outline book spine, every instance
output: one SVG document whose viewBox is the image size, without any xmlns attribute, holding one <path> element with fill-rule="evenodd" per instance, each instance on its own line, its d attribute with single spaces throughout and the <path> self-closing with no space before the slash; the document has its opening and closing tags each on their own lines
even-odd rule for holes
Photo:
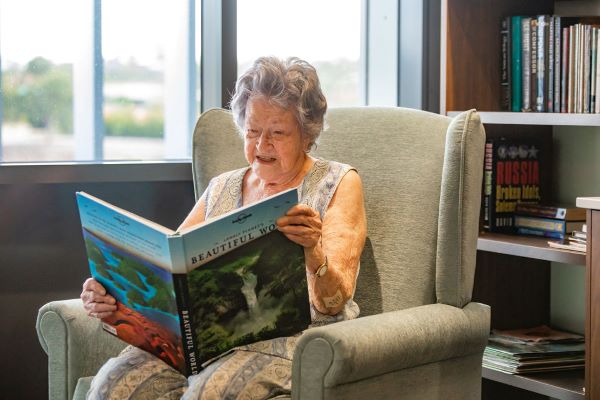
<svg viewBox="0 0 600 400">
<path fill-rule="evenodd" d="M 597 83 L 596 79 L 597 59 L 597 37 L 598 29 L 592 26 L 591 35 L 591 52 L 590 75 L 591 84 L 590 87 L 590 113 L 595 113 L 596 97 L 596 89 Z"/>
<path fill-rule="evenodd" d="M 575 61 L 575 112 L 579 114 L 583 113 L 583 44 L 583 25 L 578 23 L 577 27 L 577 31 L 575 35 L 576 46 Z"/>
<path fill-rule="evenodd" d="M 575 113 L 575 85 L 576 65 L 575 61 L 576 47 L 576 38 L 575 38 L 577 30 L 575 25 L 569 26 L 569 53 L 568 78 L 569 76 L 568 84 L 567 107 L 567 113 Z"/>
<path fill-rule="evenodd" d="M 491 221 L 493 221 L 493 210 L 494 206 L 493 201 L 494 183 L 493 153 L 494 149 L 493 142 L 489 141 L 485 144 L 484 167 L 484 194 L 483 198 L 484 206 L 484 223 L 483 225 L 485 229 L 490 230 L 491 228 Z"/>
<path fill-rule="evenodd" d="M 193 319 L 190 310 L 190 305 L 187 278 L 187 274 L 173 274 L 173 279 L 179 316 L 180 327 L 182 336 L 182 342 L 188 376 L 197 374 L 203 369 L 199 361 L 200 357 L 197 351 L 196 339 L 193 330 Z"/>
<path fill-rule="evenodd" d="M 537 29 L 538 23 L 537 18 L 530 18 L 530 38 L 531 36 L 530 47 L 531 52 L 530 61 L 531 61 L 530 72 L 531 76 L 530 81 L 531 105 L 531 110 L 535 111 L 536 107 L 537 85 L 537 78 L 538 74 L 537 67 L 538 62 L 537 59 Z"/>
<path fill-rule="evenodd" d="M 563 114 L 567 112 L 567 92 L 569 76 L 568 74 L 569 72 L 568 68 L 569 64 L 569 27 L 563 28 L 562 41 L 562 48 L 561 71 L 561 77 L 560 106 L 560 110 Z"/>
<path fill-rule="evenodd" d="M 511 23 L 512 44 L 511 59 L 512 63 L 511 68 L 512 85 L 511 90 L 512 105 L 511 107 L 512 111 L 517 112 L 521 111 L 522 88 L 521 75 L 521 22 L 522 16 L 511 16 Z"/>
<path fill-rule="evenodd" d="M 501 24 L 501 100 L 501 105 L 503 111 L 511 111 L 511 98 L 510 61 L 511 47 L 510 36 L 510 24 L 511 18 L 507 17 L 502 19 Z"/>
<path fill-rule="evenodd" d="M 590 77 L 591 75 L 590 70 L 591 50 L 590 46 L 591 40 L 591 25 L 584 25 L 583 42 L 583 73 L 582 78 L 583 78 L 582 113 L 590 113 Z"/>
<path fill-rule="evenodd" d="M 182 344 L 187 372 L 187 376 L 194 375 L 200 372 L 202 368 L 199 361 L 200 359 L 197 349 L 193 326 L 192 316 L 190 310 L 190 305 L 187 278 L 187 271 L 183 238 L 179 235 L 175 235 L 168 238 L 169 248 L 171 257 L 173 281 L 178 312 L 182 340 Z"/>
<path fill-rule="evenodd" d="M 549 16 L 548 39 L 547 44 L 548 52 L 547 63 L 548 67 L 547 72 L 548 72 L 547 93 L 547 101 L 546 108 L 547 112 L 554 112 L 554 59 L 555 55 L 554 46 L 554 38 L 555 20 L 553 16 Z"/>
<path fill-rule="evenodd" d="M 520 228 L 529 228 L 542 230 L 552 232 L 559 232 L 564 234 L 566 232 L 565 228 L 566 228 L 564 220 L 557 220 L 534 217 L 526 217 L 517 215 L 515 218 L 515 227 Z"/>
<path fill-rule="evenodd" d="M 523 215 L 546 218 L 557 219 L 565 219 L 567 211 L 565 208 L 546 206 L 534 204 L 530 204 L 520 203 L 517 207 L 515 212 L 519 215 Z"/>
<path fill-rule="evenodd" d="M 553 112 L 561 112 L 561 62 L 562 48 L 561 41 L 562 37 L 561 20 L 560 16 L 555 16 L 554 19 L 554 86 L 554 97 Z"/>
<path fill-rule="evenodd" d="M 548 80 L 547 64 L 548 60 L 547 51 L 548 21 L 546 15 L 540 15 L 538 18 L 537 41 L 537 88 L 536 107 L 536 111 L 541 112 L 546 112 L 547 87 L 547 78 Z"/>
<path fill-rule="evenodd" d="M 550 238 L 560 239 L 564 239 L 566 235 L 562 234 L 564 233 L 547 231 L 538 229 L 520 227 L 516 229 L 518 234 L 527 235 L 532 235 Z"/>
<path fill-rule="evenodd" d="M 600 62 L 596 62 L 596 69 L 591 73 L 595 73 L 596 79 L 596 92 L 595 96 L 596 100 L 595 109 L 595 113 L 600 113 Z M 597 28 L 596 42 L 596 46 L 597 52 L 600 51 L 600 28 Z"/>
<path fill-rule="evenodd" d="M 530 90 L 531 81 L 531 36 L 530 32 L 531 24 L 531 18 L 527 18 L 523 17 L 521 21 L 521 39 L 522 37 L 521 50 L 522 97 L 521 111 L 527 112 L 532 110 L 532 106 Z"/>
</svg>

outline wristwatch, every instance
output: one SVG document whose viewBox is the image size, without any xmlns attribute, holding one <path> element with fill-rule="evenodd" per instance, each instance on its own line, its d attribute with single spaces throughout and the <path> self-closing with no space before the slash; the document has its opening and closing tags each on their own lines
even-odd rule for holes
<svg viewBox="0 0 600 400">
<path fill-rule="evenodd" d="M 328 263 L 327 256 L 325 256 L 325 260 L 324 263 L 319 266 L 316 271 L 315 274 L 317 277 L 321 277 L 325 275 L 328 269 Z"/>
</svg>

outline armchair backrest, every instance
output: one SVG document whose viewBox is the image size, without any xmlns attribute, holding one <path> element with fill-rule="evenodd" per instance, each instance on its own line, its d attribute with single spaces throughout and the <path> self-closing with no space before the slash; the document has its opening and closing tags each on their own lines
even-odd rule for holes
<svg viewBox="0 0 600 400">
<path fill-rule="evenodd" d="M 323 158 L 344 162 L 356 167 L 363 181 L 368 223 L 368 239 L 363 254 L 355 298 L 363 316 L 438 302 L 461 307 L 470 301 L 474 278 L 485 134 L 477 113 L 473 111 L 463 113 L 453 119 L 423 111 L 399 108 L 351 107 L 330 109 L 327 115 L 328 129 L 321 136 L 315 155 Z M 209 110 L 199 118 L 193 137 L 193 168 L 196 197 L 201 194 L 212 177 L 220 173 L 246 165 L 243 155 L 243 147 L 230 113 L 224 110 Z"/>
</svg>

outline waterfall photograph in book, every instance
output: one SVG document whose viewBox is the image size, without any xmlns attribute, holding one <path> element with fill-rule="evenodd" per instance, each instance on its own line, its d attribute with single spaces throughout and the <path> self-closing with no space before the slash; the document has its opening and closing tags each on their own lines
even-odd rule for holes
<svg viewBox="0 0 600 400">
<path fill-rule="evenodd" d="M 203 362 L 220 354 L 224 351 L 237 346 L 281 336 L 293 335 L 305 329 L 310 321 L 307 320 L 309 304 L 305 275 L 304 256 L 302 248 L 298 246 L 290 246 L 290 241 L 278 231 L 272 232 L 203 265 L 189 272 L 187 276 L 190 299 L 190 312 L 195 327 L 196 343 Z"/>
</svg>

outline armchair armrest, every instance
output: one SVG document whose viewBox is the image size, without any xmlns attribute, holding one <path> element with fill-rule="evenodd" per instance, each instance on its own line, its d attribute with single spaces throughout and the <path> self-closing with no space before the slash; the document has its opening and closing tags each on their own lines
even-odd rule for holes
<svg viewBox="0 0 600 400">
<path fill-rule="evenodd" d="M 41 346 L 48 355 L 49 391 L 49 399 L 71 399 L 79 377 L 95 375 L 103 363 L 120 352 L 127 344 L 103 330 L 99 320 L 87 316 L 80 299 L 51 302 L 45 305 L 39 310 L 36 324 L 36 328 Z"/>
<path fill-rule="evenodd" d="M 489 335 L 490 317 L 490 310 L 488 306 L 477 303 L 469 303 L 463 309 L 443 304 L 434 304 L 375 315 L 306 330 L 299 340 L 293 357 L 292 386 L 292 399 L 323 398 L 324 389 L 381 375 L 387 373 L 426 364 L 483 352 Z"/>
</svg>

